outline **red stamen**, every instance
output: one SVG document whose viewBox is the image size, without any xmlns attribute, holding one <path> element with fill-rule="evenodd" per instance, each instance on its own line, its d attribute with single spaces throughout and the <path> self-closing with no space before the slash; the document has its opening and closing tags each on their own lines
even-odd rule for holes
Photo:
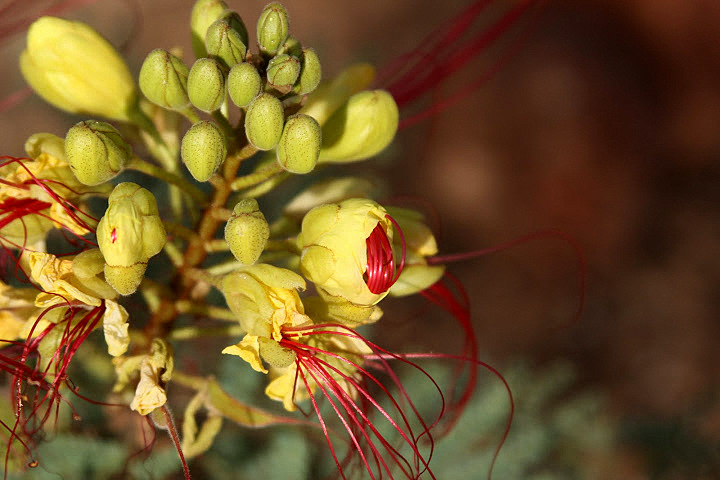
<svg viewBox="0 0 720 480">
<path fill-rule="evenodd" d="M 371 293 L 380 294 L 386 292 L 398 279 L 404 267 L 406 252 L 406 248 L 403 234 L 398 224 L 389 214 L 385 216 L 394 226 L 400 237 L 402 249 L 400 263 L 396 270 L 395 265 L 394 252 L 387 236 L 380 222 L 376 226 L 366 240 L 367 250 L 367 264 L 365 274 L 366 283 Z"/>
</svg>

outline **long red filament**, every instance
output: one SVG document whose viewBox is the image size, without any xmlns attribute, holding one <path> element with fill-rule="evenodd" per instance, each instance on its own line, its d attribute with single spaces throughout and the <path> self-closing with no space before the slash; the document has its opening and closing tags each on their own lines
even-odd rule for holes
<svg viewBox="0 0 720 480">
<path fill-rule="evenodd" d="M 406 247 L 403 234 L 398 224 L 389 214 L 385 216 L 394 226 L 401 240 L 401 258 L 396 270 L 395 255 L 392 246 L 380 221 L 366 240 L 367 252 L 367 265 L 365 273 L 366 283 L 371 293 L 380 294 L 386 292 L 398 279 L 404 267 L 406 252 Z"/>
</svg>

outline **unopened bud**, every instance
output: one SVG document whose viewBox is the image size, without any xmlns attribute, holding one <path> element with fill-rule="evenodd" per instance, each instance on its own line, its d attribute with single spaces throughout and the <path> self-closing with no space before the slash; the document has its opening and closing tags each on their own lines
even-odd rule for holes
<svg viewBox="0 0 720 480">
<path fill-rule="evenodd" d="M 288 93 L 292 88 L 299 76 L 301 68 L 299 60 L 295 57 L 286 54 L 282 54 L 274 57 L 269 61 L 266 74 L 268 83 L 281 93 Z"/>
<path fill-rule="evenodd" d="M 187 131 L 182 140 L 181 147 L 181 156 L 184 163 L 194 178 L 200 182 L 204 182 L 208 181 L 225 159 L 227 153 L 225 137 L 217 125 L 209 121 L 200 121 L 195 124 Z"/>
<path fill-rule="evenodd" d="M 302 95 L 308 94 L 316 89 L 320 82 L 322 77 L 322 70 L 319 58 L 313 49 L 304 49 L 302 52 L 302 66 L 299 77 L 294 89 L 295 93 Z"/>
<path fill-rule="evenodd" d="M 134 292 L 141 282 L 150 258 L 160 252 L 166 241 L 166 232 L 159 215 L 155 198 L 149 191 L 134 183 L 126 182 L 116 186 L 108 200 L 108 208 L 97 226 L 97 241 L 106 263 L 104 270 L 106 280 L 119 294 L 128 295 Z"/>
<path fill-rule="evenodd" d="M 353 95 L 369 87 L 375 79 L 375 69 L 371 64 L 359 63 L 348 67 L 328 82 L 321 83 L 307 98 L 304 105 L 299 112 L 313 116 L 321 126 Z"/>
<path fill-rule="evenodd" d="M 236 259 L 243 265 L 250 265 L 255 263 L 263 252 L 269 237 L 269 226 L 255 199 L 243 199 L 234 207 L 232 215 L 225 227 L 225 239 Z"/>
<path fill-rule="evenodd" d="M 216 58 L 229 68 L 239 63 L 244 61 L 247 50 L 247 46 L 243 41 L 242 34 L 236 30 L 225 20 L 218 20 L 211 25 L 207 30 L 206 39 L 206 47 L 208 54 Z"/>
<path fill-rule="evenodd" d="M 257 36 L 260 49 L 264 54 L 275 55 L 287 38 L 289 31 L 289 18 L 288 13 L 284 6 L 277 2 L 272 2 L 265 7 L 258 20 L 257 29 Z"/>
<path fill-rule="evenodd" d="M 245 128 L 247 137 L 250 143 L 260 150 L 271 150 L 276 146 L 282 134 L 284 121 L 284 109 L 280 100 L 269 94 L 265 93 L 256 97 L 250 104 L 247 110 L 245 118 Z"/>
<path fill-rule="evenodd" d="M 320 162 L 342 163 L 362 160 L 375 155 L 387 147 L 393 139 L 398 128 L 399 114 L 397 105 L 391 95 L 383 90 L 361 92 L 352 96 L 323 126 L 323 147 L 320 154 Z"/>
<path fill-rule="evenodd" d="M 20 56 L 20 65 L 23 76 L 37 94 L 53 105 L 68 112 L 101 116 L 115 120 L 128 121 L 137 107 L 137 87 L 123 59 L 113 46 L 97 32 L 86 24 L 53 17 L 42 17 L 34 22 L 27 31 L 27 47 Z"/>
<path fill-rule="evenodd" d="M 233 103 L 239 107 L 245 107 L 259 94 L 262 87 L 262 80 L 255 66 L 250 63 L 244 62 L 235 65 L 231 69 L 228 76 L 227 85 L 228 92 Z"/>
<path fill-rule="evenodd" d="M 197 0 L 194 5 L 191 14 L 191 19 L 190 21 L 192 46 L 197 58 L 205 57 L 207 53 L 205 47 L 206 32 L 211 24 L 222 17 L 227 7 L 226 3 L 221 0 Z"/>
<path fill-rule="evenodd" d="M 149 101 L 161 107 L 173 110 L 181 110 L 189 106 L 189 99 L 187 91 L 187 81 L 189 70 L 182 60 L 163 49 L 156 49 L 149 53 L 142 65 L 139 76 L 140 89 Z"/>
<path fill-rule="evenodd" d="M 298 39 L 292 36 L 288 36 L 286 40 L 283 44 L 278 53 L 288 54 L 299 58 L 302 54 L 302 47 Z"/>
<path fill-rule="evenodd" d="M 305 174 L 313 170 L 317 162 L 322 142 L 322 131 L 316 120 L 308 115 L 298 114 L 288 118 L 285 124 L 282 135 L 277 147 L 277 160 L 284 169 L 292 173 Z"/>
<path fill-rule="evenodd" d="M 205 112 L 209 113 L 219 109 L 224 100 L 225 94 L 225 82 L 223 69 L 219 63 L 212 59 L 208 58 L 200 58 L 193 65 L 188 76 L 187 85 L 189 98 L 193 106 Z"/>
<path fill-rule="evenodd" d="M 92 120 L 79 122 L 68 131 L 65 141 L 65 156 L 77 179 L 83 184 L 93 186 L 106 182 L 118 175 L 125 167 L 132 156 L 131 147 L 122 137 L 118 130 L 108 123 Z"/>
</svg>

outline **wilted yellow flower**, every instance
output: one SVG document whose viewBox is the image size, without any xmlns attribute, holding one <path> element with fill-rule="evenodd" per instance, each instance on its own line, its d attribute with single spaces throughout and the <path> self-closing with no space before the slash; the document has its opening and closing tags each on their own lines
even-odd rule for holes
<svg viewBox="0 0 720 480">
<path fill-rule="evenodd" d="M 70 21 L 54 17 L 41 17 L 30 26 L 27 36 L 27 47 L 20 56 L 20 66 L 23 75 L 35 92 L 56 107 L 71 113 L 84 113 L 121 121 L 129 121 L 137 108 L 137 92 L 135 83 L 123 59 L 113 46 L 96 31 L 82 22 Z"/>
<path fill-rule="evenodd" d="M 15 288 L 8 285 L 0 280 L 0 339 L 5 340 L 14 340 L 20 338 L 24 327 L 30 318 L 36 318 L 38 313 L 38 309 L 34 304 L 34 299 L 38 291 L 33 288 Z M 4 342 L 0 342 L 0 349 L 8 344 Z"/>
<path fill-rule="evenodd" d="M 174 366 L 172 347 L 162 339 L 153 340 L 150 354 L 143 356 L 139 366 L 140 379 L 137 385 L 135 396 L 129 407 L 142 415 L 147 415 L 157 408 L 161 407 L 167 402 L 167 396 L 163 386 L 171 379 Z"/>
<path fill-rule="evenodd" d="M 343 298 L 357 305 L 368 306 L 376 304 L 387 294 L 387 290 L 375 294 L 370 290 L 364 277 L 368 264 L 368 247 L 367 240 L 379 225 L 380 235 L 385 235 L 390 242 L 393 237 L 393 225 L 386 217 L 387 211 L 374 201 L 366 199 L 351 199 L 335 204 L 329 204 L 314 208 L 303 219 L 301 232 L 297 240 L 299 247 L 302 251 L 300 267 L 304 275 L 314 283 L 321 294 Z"/>
</svg>

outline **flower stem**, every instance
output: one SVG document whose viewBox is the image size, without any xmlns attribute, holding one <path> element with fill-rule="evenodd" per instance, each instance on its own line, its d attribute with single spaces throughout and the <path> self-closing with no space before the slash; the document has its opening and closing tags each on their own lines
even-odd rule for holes
<svg viewBox="0 0 720 480">
<path fill-rule="evenodd" d="M 167 171 L 135 156 L 129 163 L 127 168 L 141 172 L 159 179 L 176 186 L 192 197 L 197 202 L 202 205 L 207 204 L 207 195 L 198 188 L 182 177 L 169 171 Z"/>
</svg>

